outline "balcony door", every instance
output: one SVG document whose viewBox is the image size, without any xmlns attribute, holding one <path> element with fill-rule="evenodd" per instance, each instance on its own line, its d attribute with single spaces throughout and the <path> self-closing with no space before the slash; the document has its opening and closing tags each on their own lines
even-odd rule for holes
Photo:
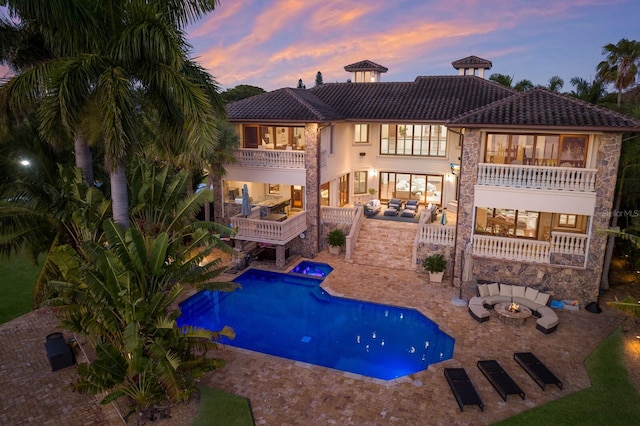
<svg viewBox="0 0 640 426">
<path fill-rule="evenodd" d="M 291 191 L 291 207 L 295 209 L 302 209 L 303 207 L 303 186 L 293 185 Z"/>
</svg>

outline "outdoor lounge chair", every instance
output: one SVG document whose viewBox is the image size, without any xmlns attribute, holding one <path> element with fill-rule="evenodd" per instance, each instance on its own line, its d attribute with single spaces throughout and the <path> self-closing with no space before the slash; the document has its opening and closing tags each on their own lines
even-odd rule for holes
<svg viewBox="0 0 640 426">
<path fill-rule="evenodd" d="M 522 352 L 520 353 L 514 353 L 514 358 L 519 365 L 524 369 L 539 386 L 544 390 L 547 384 L 556 384 L 561 390 L 564 384 L 543 364 L 539 361 L 537 357 L 530 352 Z"/>
<path fill-rule="evenodd" d="M 403 203 L 401 199 L 393 198 L 388 201 L 388 206 L 384 213 L 385 216 L 397 216 L 402 209 L 402 207 Z"/>
<path fill-rule="evenodd" d="M 496 360 L 482 360 L 477 362 L 477 366 L 504 400 L 506 402 L 508 395 L 519 395 L 524 401 L 525 397 L 525 394 L 519 386 L 513 380 L 510 376 L 501 366 Z"/>
<path fill-rule="evenodd" d="M 415 217 L 417 212 L 417 210 L 409 209 L 406 208 L 402 211 L 401 216 L 402 217 Z"/>
<path fill-rule="evenodd" d="M 415 200 L 412 199 L 408 200 L 407 200 L 405 204 L 405 210 L 410 209 L 408 210 L 413 210 L 416 212 L 418 211 L 419 207 L 419 200 Z"/>
<path fill-rule="evenodd" d="M 460 408 L 460 411 L 464 411 L 464 405 L 478 405 L 482 412 L 484 409 L 484 405 L 471 381 L 470 380 L 464 368 L 444 368 L 444 374 Z"/>
</svg>

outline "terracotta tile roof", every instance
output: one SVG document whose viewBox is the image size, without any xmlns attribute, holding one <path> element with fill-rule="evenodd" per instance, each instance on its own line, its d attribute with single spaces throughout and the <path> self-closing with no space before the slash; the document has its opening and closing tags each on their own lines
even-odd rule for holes
<svg viewBox="0 0 640 426">
<path fill-rule="evenodd" d="M 415 121 L 441 123 L 465 112 L 518 93 L 494 82 L 474 76 L 436 76 L 434 77 L 419 77 L 413 82 L 355 83 L 328 83 L 309 89 L 281 89 L 233 103 L 228 106 L 228 120 L 233 121 L 303 121 L 314 122 L 336 120 L 393 120 L 399 122 Z"/>
<path fill-rule="evenodd" d="M 337 114 L 335 110 L 313 94 L 310 90 L 300 89 L 284 88 L 231 103 L 227 107 L 227 113 L 229 121 L 240 121 L 259 122 L 263 121 L 276 122 L 280 121 L 295 122 L 322 122 L 343 119 L 344 117 Z"/>
<path fill-rule="evenodd" d="M 463 68 L 475 67 L 482 66 L 483 68 L 490 69 L 492 66 L 492 62 L 488 60 L 474 56 L 468 56 L 468 57 L 454 61 L 450 64 L 456 69 Z"/>
<path fill-rule="evenodd" d="M 362 61 L 348 65 L 344 67 L 345 71 L 349 72 L 362 71 L 377 71 L 381 73 L 384 73 L 388 71 L 388 68 L 368 60 L 364 60 Z"/>
<path fill-rule="evenodd" d="M 454 127 L 479 128 L 483 127 L 506 128 L 526 127 L 533 129 L 553 129 L 606 131 L 614 129 L 625 131 L 640 131 L 640 122 L 631 118 L 605 108 L 597 106 L 563 94 L 555 93 L 543 88 L 535 88 L 481 107 L 450 120 L 447 124 Z"/>
</svg>

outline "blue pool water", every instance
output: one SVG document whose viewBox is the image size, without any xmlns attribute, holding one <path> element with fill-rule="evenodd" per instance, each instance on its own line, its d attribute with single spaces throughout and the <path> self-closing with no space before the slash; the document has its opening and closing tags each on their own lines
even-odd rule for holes
<svg viewBox="0 0 640 426">
<path fill-rule="evenodd" d="M 302 261 L 291 270 L 290 273 L 302 274 L 307 276 L 325 278 L 333 269 L 330 265 L 323 263 L 308 261 Z"/>
<path fill-rule="evenodd" d="M 227 325 L 234 327 L 236 339 L 221 342 L 232 346 L 385 380 L 389 380 L 427 369 L 428 365 L 452 358 L 455 340 L 439 329 L 438 325 L 414 309 L 370 303 L 331 296 L 320 288 L 321 279 L 251 269 L 234 280 L 243 287 L 231 293 L 202 291 L 180 304 L 182 314 L 178 320 L 178 326 L 193 325 L 216 331 Z"/>
</svg>

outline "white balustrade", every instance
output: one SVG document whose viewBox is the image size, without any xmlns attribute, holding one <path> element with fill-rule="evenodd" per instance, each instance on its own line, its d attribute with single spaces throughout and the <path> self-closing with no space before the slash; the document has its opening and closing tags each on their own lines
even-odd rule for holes
<svg viewBox="0 0 640 426">
<path fill-rule="evenodd" d="M 451 225 L 429 224 L 421 224 L 419 226 L 416 241 L 418 243 L 424 243 L 435 244 L 445 246 L 454 246 L 455 238 L 455 226 Z"/>
<path fill-rule="evenodd" d="M 346 237 L 345 250 L 345 260 L 349 261 L 355 248 L 358 237 L 364 220 L 364 210 L 363 206 L 356 207 L 356 211 L 351 229 L 349 233 Z"/>
<path fill-rule="evenodd" d="M 587 234 L 580 234 L 554 231 L 551 234 L 551 251 L 556 253 L 584 255 L 586 252 L 586 248 Z"/>
<path fill-rule="evenodd" d="M 306 213 L 303 211 L 290 216 L 285 220 L 281 222 L 270 221 L 266 220 L 245 218 L 241 216 L 235 216 L 231 218 L 232 226 L 237 229 L 237 233 L 234 238 L 243 240 L 269 243 L 282 244 L 286 243 L 299 235 L 307 229 L 306 220 Z"/>
<path fill-rule="evenodd" d="M 241 149 L 235 151 L 235 156 L 237 160 L 236 164 L 242 166 L 276 168 L 299 169 L 305 169 L 305 151 L 267 150 L 259 149 Z"/>
<path fill-rule="evenodd" d="M 321 220 L 323 224 L 328 222 L 335 223 L 341 223 L 350 224 L 354 222 L 355 216 L 358 208 L 345 208 L 335 207 L 321 206 Z"/>
<path fill-rule="evenodd" d="M 543 241 L 531 240 L 515 238 L 497 237 L 481 235 L 475 235 L 473 241 L 473 256 L 496 258 L 528 262 L 541 263 L 550 263 L 550 243 Z"/>
<path fill-rule="evenodd" d="M 478 185 L 500 186 L 524 188 L 595 192 L 596 169 L 590 169 L 566 167 L 558 167 L 515 165 L 496 164 L 490 163 L 483 163 L 478 165 Z"/>
</svg>

